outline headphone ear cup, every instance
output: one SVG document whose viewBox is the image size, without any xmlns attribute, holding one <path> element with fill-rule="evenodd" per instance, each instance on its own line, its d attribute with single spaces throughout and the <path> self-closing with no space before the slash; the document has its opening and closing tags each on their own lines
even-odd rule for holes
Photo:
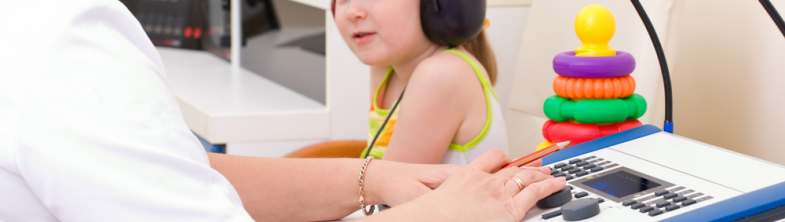
<svg viewBox="0 0 785 222">
<path fill-rule="evenodd" d="M 421 22 L 422 27 L 425 34 L 432 42 L 453 47 L 458 46 L 469 41 L 477 36 L 482 29 L 485 20 L 486 6 L 486 0 L 421 0 L 420 8 Z"/>
</svg>

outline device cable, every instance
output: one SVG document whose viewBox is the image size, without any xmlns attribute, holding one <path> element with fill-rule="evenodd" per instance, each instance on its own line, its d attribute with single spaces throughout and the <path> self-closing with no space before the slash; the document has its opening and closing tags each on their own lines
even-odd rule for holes
<svg viewBox="0 0 785 222">
<path fill-rule="evenodd" d="M 632 3 L 645 26 L 655 49 L 661 69 L 665 94 L 665 110 L 664 131 L 671 133 L 673 133 L 673 119 L 672 89 L 669 71 L 662 46 L 654 28 L 649 18 L 639 0 L 631 0 Z"/>
<path fill-rule="evenodd" d="M 759 1 L 764 8 L 777 26 L 781 33 L 785 36 L 785 22 L 776 9 L 769 0 L 759 0 Z"/>
</svg>

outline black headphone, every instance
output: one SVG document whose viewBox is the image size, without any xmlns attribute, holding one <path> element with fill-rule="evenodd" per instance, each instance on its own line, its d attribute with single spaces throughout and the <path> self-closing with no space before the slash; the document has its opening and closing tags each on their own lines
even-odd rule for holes
<svg viewBox="0 0 785 222">
<path fill-rule="evenodd" d="M 453 47 L 458 46 L 471 40 L 479 34 L 483 27 L 485 21 L 486 5 L 486 0 L 421 0 L 420 7 L 421 25 L 426 36 L 432 42 Z M 334 17 L 335 15 L 335 0 L 333 0 L 331 8 Z"/>
</svg>

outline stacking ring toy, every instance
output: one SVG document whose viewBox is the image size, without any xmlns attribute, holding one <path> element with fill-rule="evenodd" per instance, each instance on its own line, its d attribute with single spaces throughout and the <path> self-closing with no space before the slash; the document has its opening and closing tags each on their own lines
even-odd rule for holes
<svg viewBox="0 0 785 222">
<path fill-rule="evenodd" d="M 543 126 L 542 132 L 545 139 L 549 142 L 553 143 L 567 141 L 572 141 L 569 145 L 573 145 L 613 134 L 640 126 L 643 124 L 637 120 L 627 120 L 623 122 L 607 125 L 585 124 L 577 124 L 562 122 L 557 122 L 549 119 Z"/>
<path fill-rule="evenodd" d="M 553 60 L 553 69 L 559 76 L 578 78 L 609 78 L 626 76 L 632 73 L 635 68 L 635 60 L 631 54 L 621 51 L 617 51 L 615 56 L 582 57 L 576 56 L 575 51 L 568 51 L 556 55 Z"/>
<path fill-rule="evenodd" d="M 633 77 L 628 75 L 623 77 L 594 79 L 574 78 L 559 76 L 554 79 L 553 88 L 557 95 L 561 97 L 573 99 L 612 99 L 628 97 L 635 91 L 635 81 Z"/>
<path fill-rule="evenodd" d="M 573 119 L 581 123 L 614 123 L 621 122 L 627 119 L 637 119 L 645 113 L 647 106 L 645 99 L 639 95 L 634 93 L 630 96 L 622 99 L 592 100 L 587 99 L 576 101 L 554 95 L 546 99 L 543 108 L 545 115 L 552 120 L 563 122 Z"/>
</svg>

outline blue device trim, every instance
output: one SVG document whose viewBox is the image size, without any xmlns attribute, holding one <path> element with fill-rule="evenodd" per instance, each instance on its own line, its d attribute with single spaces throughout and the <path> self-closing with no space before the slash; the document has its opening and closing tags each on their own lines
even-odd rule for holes
<svg viewBox="0 0 785 222">
<path fill-rule="evenodd" d="M 656 133 L 662 131 L 654 125 L 645 125 L 628 130 L 582 143 L 562 150 L 546 156 L 542 158 L 542 165 L 547 165 L 591 152 L 611 146 L 629 141 Z"/>
<path fill-rule="evenodd" d="M 747 193 L 719 202 L 690 211 L 667 219 L 662 221 L 674 222 L 685 221 L 732 221 L 745 218 L 781 206 L 785 206 L 785 181 L 774 185 Z"/>
<path fill-rule="evenodd" d="M 664 125 L 664 131 L 666 132 L 673 133 L 673 123 L 669 122 L 665 122 Z"/>
</svg>

